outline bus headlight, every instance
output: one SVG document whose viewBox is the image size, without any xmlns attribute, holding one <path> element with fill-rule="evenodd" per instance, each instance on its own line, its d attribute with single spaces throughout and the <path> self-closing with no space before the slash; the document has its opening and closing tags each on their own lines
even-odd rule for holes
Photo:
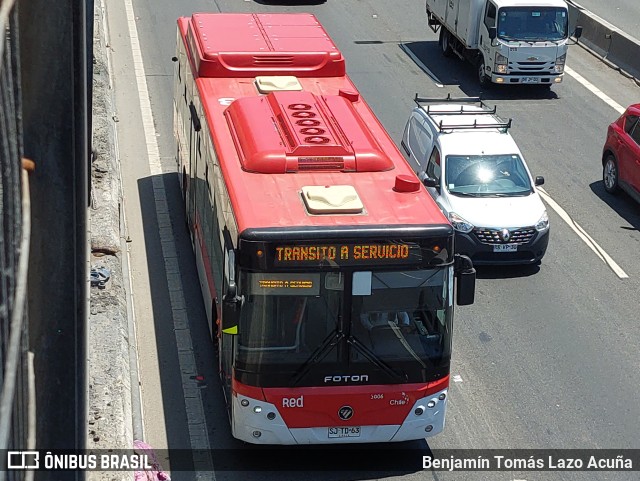
<svg viewBox="0 0 640 481">
<path fill-rule="evenodd" d="M 549 229 L 549 221 L 548 216 L 546 210 L 545 210 L 543 214 L 535 226 L 536 230 L 540 232 L 543 232 Z"/>
<path fill-rule="evenodd" d="M 498 52 L 497 51 L 495 57 L 494 70 L 495 72 L 501 74 L 506 74 L 508 70 L 507 67 L 508 62 L 508 58 Z"/>
<path fill-rule="evenodd" d="M 472 231 L 474 227 L 473 225 L 460 216 L 453 212 L 449 213 L 449 219 L 455 230 L 457 230 L 463 233 L 468 233 Z"/>
<path fill-rule="evenodd" d="M 563 73 L 566 60 L 566 53 L 556 59 L 554 70 L 557 73 Z"/>
</svg>

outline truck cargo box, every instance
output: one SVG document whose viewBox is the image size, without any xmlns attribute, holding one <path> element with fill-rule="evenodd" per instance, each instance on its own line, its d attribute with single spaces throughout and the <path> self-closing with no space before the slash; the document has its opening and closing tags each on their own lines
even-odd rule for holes
<svg viewBox="0 0 640 481">
<path fill-rule="evenodd" d="M 478 31 L 479 23 L 483 17 L 483 9 L 485 4 L 485 0 L 426 0 L 427 10 L 433 13 L 448 30 L 456 35 L 463 45 L 467 48 L 474 49 L 478 48 Z"/>
</svg>

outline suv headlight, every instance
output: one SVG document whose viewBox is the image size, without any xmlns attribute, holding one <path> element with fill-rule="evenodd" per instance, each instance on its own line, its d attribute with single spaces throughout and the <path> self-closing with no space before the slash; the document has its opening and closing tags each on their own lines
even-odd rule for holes
<svg viewBox="0 0 640 481">
<path fill-rule="evenodd" d="M 545 210 L 543 214 L 539 220 L 535 225 L 536 230 L 540 232 L 543 232 L 549 229 L 549 221 L 548 216 L 546 210 Z"/>
<path fill-rule="evenodd" d="M 566 60 L 566 53 L 556 59 L 554 70 L 557 73 L 563 73 Z"/>
<path fill-rule="evenodd" d="M 459 231 L 463 233 L 468 233 L 472 231 L 474 227 L 473 225 L 460 216 L 453 212 L 449 213 L 449 219 L 455 230 Z"/>
<path fill-rule="evenodd" d="M 496 52 L 495 59 L 495 63 L 494 68 L 495 72 L 503 74 L 507 73 L 507 70 L 508 58 L 498 52 Z"/>
</svg>

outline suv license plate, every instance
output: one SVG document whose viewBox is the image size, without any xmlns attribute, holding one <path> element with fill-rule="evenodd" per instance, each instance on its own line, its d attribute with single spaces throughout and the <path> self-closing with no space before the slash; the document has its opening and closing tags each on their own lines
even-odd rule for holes
<svg viewBox="0 0 640 481">
<path fill-rule="evenodd" d="M 524 77 L 521 79 L 521 83 L 527 83 L 529 84 L 534 83 L 538 83 L 540 82 L 540 78 L 536 77 Z"/>
<path fill-rule="evenodd" d="M 360 427 L 347 426 L 349 427 L 328 427 L 328 437 L 331 438 L 356 437 L 360 437 Z"/>
<path fill-rule="evenodd" d="M 513 252 L 517 251 L 517 244 L 498 244 L 493 246 L 493 252 Z"/>
</svg>

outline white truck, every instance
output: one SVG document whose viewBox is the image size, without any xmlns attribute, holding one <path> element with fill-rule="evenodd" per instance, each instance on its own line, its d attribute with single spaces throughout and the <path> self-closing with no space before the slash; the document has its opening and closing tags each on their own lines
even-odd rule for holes
<svg viewBox="0 0 640 481">
<path fill-rule="evenodd" d="M 445 57 L 454 54 L 476 66 L 479 82 L 484 88 L 492 82 L 498 84 L 535 84 L 549 87 L 562 81 L 569 37 L 568 6 L 564 0 L 425 0 L 428 24 L 434 32 L 440 31 L 439 44 Z M 578 26 L 573 34 L 577 37 L 581 36 L 582 28 Z"/>
</svg>

